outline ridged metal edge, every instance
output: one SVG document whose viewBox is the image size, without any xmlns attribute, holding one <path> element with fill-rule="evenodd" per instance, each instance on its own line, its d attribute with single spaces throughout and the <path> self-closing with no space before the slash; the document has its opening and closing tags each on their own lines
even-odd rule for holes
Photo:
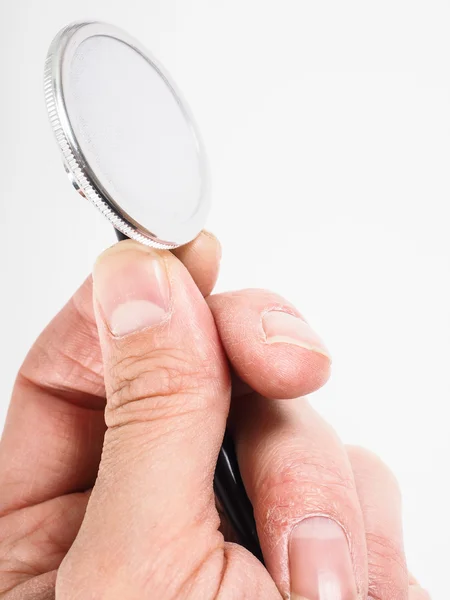
<svg viewBox="0 0 450 600">
<path fill-rule="evenodd" d="M 176 248 L 178 244 L 163 244 L 146 237 L 138 232 L 116 213 L 110 207 L 87 178 L 73 151 L 65 132 L 59 116 L 53 80 L 53 55 L 54 41 L 51 46 L 45 62 L 44 73 L 44 97 L 50 124 L 63 157 L 66 169 L 77 191 L 91 202 L 112 224 L 118 230 L 129 238 L 148 246 L 160 249 L 171 249 Z M 73 27 L 69 26 L 58 35 L 58 39 L 65 32 Z"/>
</svg>

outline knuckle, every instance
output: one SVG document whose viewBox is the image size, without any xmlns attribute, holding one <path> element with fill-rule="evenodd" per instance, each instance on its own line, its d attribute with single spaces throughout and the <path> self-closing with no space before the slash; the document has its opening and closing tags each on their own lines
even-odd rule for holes
<svg viewBox="0 0 450 600">
<path fill-rule="evenodd" d="M 152 420 L 188 411 L 204 408 L 204 404 L 208 397 L 208 391 L 211 381 L 208 371 L 195 355 L 190 356 L 185 352 L 174 348 L 165 350 L 156 350 L 148 354 L 136 353 L 127 353 L 114 361 L 110 370 L 107 406 L 107 424 L 111 426 L 124 424 L 128 420 Z M 185 401 L 190 398 L 189 404 Z"/>
<path fill-rule="evenodd" d="M 270 529 L 297 519 L 301 515 L 322 513 L 337 517 L 343 511 L 354 508 L 356 495 L 352 476 L 336 462 L 325 458 L 314 451 L 308 451 L 294 457 L 286 458 L 286 453 L 270 460 L 256 487 L 258 517 Z"/>
</svg>

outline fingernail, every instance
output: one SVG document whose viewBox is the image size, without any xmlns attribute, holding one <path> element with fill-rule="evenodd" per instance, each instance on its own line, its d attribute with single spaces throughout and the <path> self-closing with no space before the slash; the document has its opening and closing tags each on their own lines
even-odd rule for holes
<svg viewBox="0 0 450 600">
<path fill-rule="evenodd" d="M 345 534 L 341 526 L 331 519 L 324 517 L 311 517 L 304 520 L 293 529 L 289 544 L 289 559 L 291 590 L 291 600 L 357 600 L 357 592 L 348 542 Z"/>
<path fill-rule="evenodd" d="M 169 309 L 170 293 L 169 283 L 163 258 L 155 251 L 139 245 L 135 242 L 122 242 L 101 255 L 95 264 L 93 272 L 94 294 L 100 306 L 105 320 L 112 334 L 119 337 L 159 324 L 166 318 Z"/>
<path fill-rule="evenodd" d="M 262 320 L 264 329 L 266 336 L 266 342 L 270 344 L 277 343 L 282 343 L 291 344 L 320 353 L 330 358 L 330 355 L 323 341 L 307 323 L 301 319 L 290 314 L 279 310 L 273 310 L 264 314 Z"/>
</svg>

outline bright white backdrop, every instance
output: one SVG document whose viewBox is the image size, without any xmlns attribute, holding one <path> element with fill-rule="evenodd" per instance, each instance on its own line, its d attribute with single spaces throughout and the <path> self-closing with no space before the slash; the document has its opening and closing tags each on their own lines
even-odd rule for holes
<svg viewBox="0 0 450 600">
<path fill-rule="evenodd" d="M 437 600 L 448 598 L 449 480 L 450 249 L 448 204 L 450 191 L 450 7 L 447 1 L 309 2 L 298 0 L 145 0 L 0 1 L 0 70 L 2 81 L 0 120 L 1 222 L 1 305 L 2 320 L 0 425 L 4 417 L 14 375 L 34 338 L 87 274 L 97 254 L 115 239 L 107 223 L 75 194 L 66 179 L 48 125 L 42 98 L 42 67 L 49 42 L 60 27 L 75 19 L 98 18 L 122 26 L 146 44 L 169 69 L 191 104 L 205 139 L 212 167 L 214 206 L 208 225 L 222 240 L 224 253 L 219 289 L 259 286 L 274 289 L 293 301 L 323 336 L 334 355 L 334 376 L 314 402 L 346 441 L 367 446 L 381 455 L 397 473 L 403 492 L 406 543 L 411 569 Z"/>
</svg>

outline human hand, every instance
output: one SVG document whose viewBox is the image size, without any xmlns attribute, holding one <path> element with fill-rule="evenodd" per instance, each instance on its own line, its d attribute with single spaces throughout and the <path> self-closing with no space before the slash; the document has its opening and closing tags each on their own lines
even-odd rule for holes
<svg viewBox="0 0 450 600">
<path fill-rule="evenodd" d="M 215 241 L 203 239 L 177 252 L 192 274 L 172 254 L 153 251 L 126 241 L 102 254 L 94 271 L 95 316 L 89 279 L 48 327 L 29 354 L 18 377 L 0 449 L 0 596 L 11 600 L 84 599 L 263 598 L 268 600 L 302 596 L 312 600 L 381 599 L 425 599 L 425 592 L 408 580 L 402 544 L 398 487 L 387 469 L 373 456 L 359 449 L 345 449 L 332 431 L 304 400 L 279 400 L 309 394 L 327 380 L 330 360 L 321 341 L 306 325 L 295 308 L 275 294 L 255 290 L 208 296 L 218 267 Z M 227 359 L 239 377 L 233 387 L 231 422 L 243 478 L 253 507 L 267 569 L 239 545 L 223 541 L 211 483 L 228 413 L 231 389 Z"/>
</svg>

